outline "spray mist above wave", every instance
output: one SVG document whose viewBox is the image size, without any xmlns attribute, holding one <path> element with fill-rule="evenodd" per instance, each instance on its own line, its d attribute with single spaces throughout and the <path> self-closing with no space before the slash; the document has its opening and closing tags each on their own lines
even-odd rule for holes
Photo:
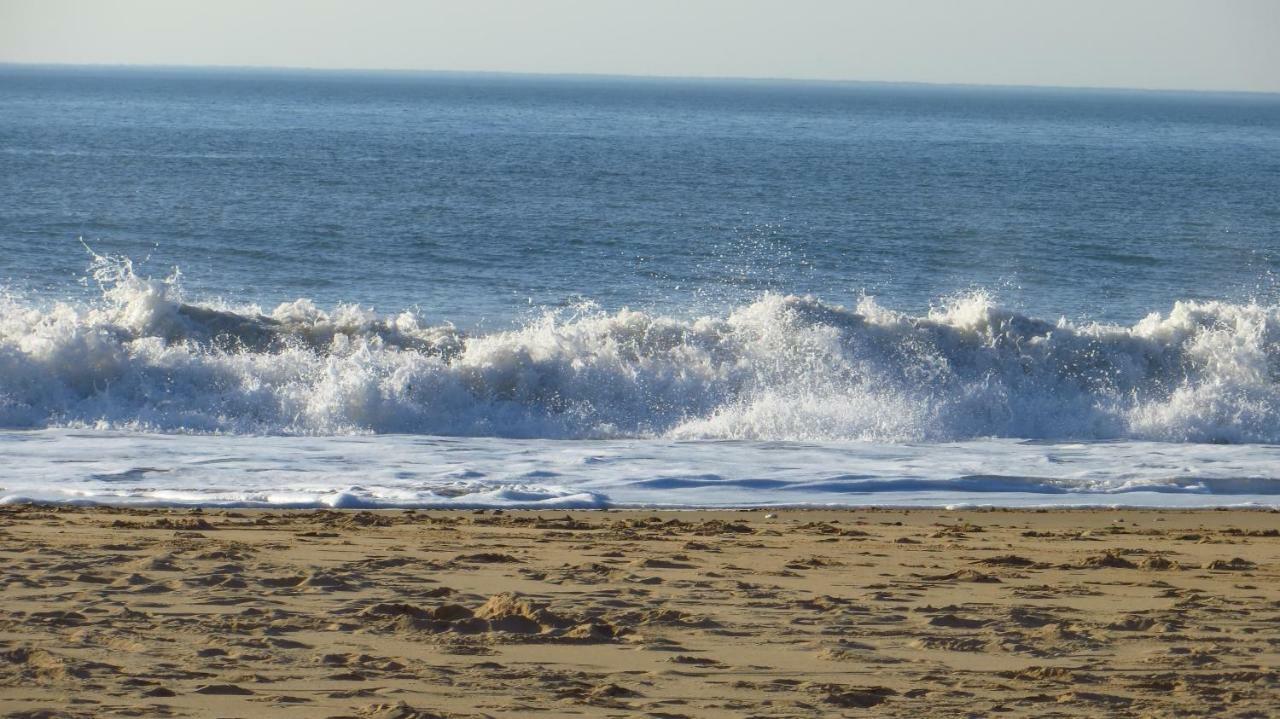
<svg viewBox="0 0 1280 719">
<path fill-rule="evenodd" d="M 1179 442 L 1280 442 L 1280 309 L 1250 304 L 1180 302 L 1129 327 L 1038 320 L 998 307 L 982 292 L 955 298 L 921 317 L 890 311 L 867 297 L 851 310 L 812 298 L 767 294 L 722 316 L 691 319 L 585 308 L 547 315 L 517 330 L 470 336 L 448 325 L 428 325 L 412 312 L 383 317 L 353 305 L 323 312 L 304 299 L 271 310 L 184 302 L 177 274 L 160 281 L 137 276 L 127 259 L 95 256 L 91 274 L 102 288 L 101 299 L 39 308 L 15 298 L 0 299 L 0 428 L 90 426 L 157 431 L 286 434 L 396 433 L 557 438 L 659 437 L 797 440 L 946 441 L 989 436 L 1053 439 L 1150 439 Z"/>
</svg>

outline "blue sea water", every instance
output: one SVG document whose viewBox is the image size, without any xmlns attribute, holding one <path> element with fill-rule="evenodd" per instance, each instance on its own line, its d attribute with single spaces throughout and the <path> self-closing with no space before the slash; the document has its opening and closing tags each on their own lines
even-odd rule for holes
<svg viewBox="0 0 1280 719">
<path fill-rule="evenodd" d="M 1280 504 L 1280 95 L 581 77 L 0 66 L 0 498 L 99 502 L 364 506 L 736 506 L 790 504 Z"/>
</svg>

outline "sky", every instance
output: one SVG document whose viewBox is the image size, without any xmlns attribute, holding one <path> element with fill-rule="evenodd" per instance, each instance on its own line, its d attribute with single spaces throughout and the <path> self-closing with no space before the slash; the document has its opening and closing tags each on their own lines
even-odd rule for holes
<svg viewBox="0 0 1280 719">
<path fill-rule="evenodd" d="M 632 0 L 55 0 L 0 0 L 0 62 L 33 63 L 242 66 L 732 77 L 1280 92 L 1280 0 Z"/>
</svg>

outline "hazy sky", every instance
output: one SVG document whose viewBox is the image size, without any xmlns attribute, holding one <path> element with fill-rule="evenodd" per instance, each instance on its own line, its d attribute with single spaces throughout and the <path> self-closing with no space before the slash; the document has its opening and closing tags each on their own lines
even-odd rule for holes
<svg viewBox="0 0 1280 719">
<path fill-rule="evenodd" d="M 0 0 L 0 61 L 17 62 L 373 68 L 699 76 L 730 76 L 966 83 L 1280 91 L 1280 0 L 616 0 Z"/>
</svg>

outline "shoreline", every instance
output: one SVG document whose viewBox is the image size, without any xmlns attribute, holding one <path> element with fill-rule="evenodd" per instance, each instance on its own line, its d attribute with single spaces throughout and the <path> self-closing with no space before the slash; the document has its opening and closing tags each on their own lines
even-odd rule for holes
<svg viewBox="0 0 1280 719">
<path fill-rule="evenodd" d="M 356 504 L 314 505 L 221 504 L 211 505 L 173 503 L 123 503 L 76 501 L 58 502 L 32 500 L 24 496 L 15 496 L 0 502 L 0 508 L 21 508 L 46 511 L 135 512 L 163 514 L 202 513 L 268 513 L 301 514 L 321 512 L 432 513 L 453 514 L 558 513 L 784 513 L 917 512 L 957 513 L 1010 512 L 1047 513 L 1074 512 L 1243 512 L 1280 513 L 1280 505 L 1249 503 L 1226 505 L 1144 505 L 1090 503 L 1082 504 L 985 504 L 964 502 L 929 504 L 889 504 L 885 503 L 824 505 L 797 504 L 732 506 L 726 505 L 659 505 L 627 504 L 594 506 L 552 505 L 545 506 L 480 504 L 389 506 Z"/>
<path fill-rule="evenodd" d="M 0 715 L 254 717 L 341 717 L 376 718 L 574 716 L 729 717 L 988 715 L 1266 716 L 1280 696 L 1280 512 L 1274 509 L 960 508 L 449 510 L 178 509 L 0 505 Z"/>
</svg>

